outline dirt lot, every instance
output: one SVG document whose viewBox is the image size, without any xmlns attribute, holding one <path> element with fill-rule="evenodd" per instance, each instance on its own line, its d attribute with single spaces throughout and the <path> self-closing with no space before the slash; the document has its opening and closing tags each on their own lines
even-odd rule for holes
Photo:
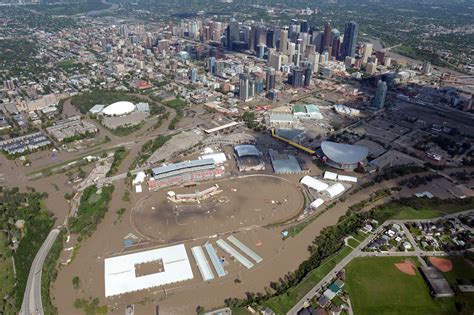
<svg viewBox="0 0 474 315">
<path fill-rule="evenodd" d="M 149 194 L 143 202 L 138 202 L 138 206 L 134 209 L 131 217 L 132 223 L 138 234 L 148 238 L 162 242 L 171 243 L 188 239 L 205 237 L 211 235 L 252 227 L 265 225 L 290 218 L 298 213 L 304 206 L 304 198 L 301 191 L 293 184 L 279 178 L 266 176 L 253 176 L 242 178 L 233 178 L 218 182 L 221 193 L 204 202 L 180 204 L 167 200 L 166 195 L 169 190 L 179 194 L 193 193 L 210 187 L 212 185 L 204 183 L 196 187 L 164 190 Z"/>
</svg>

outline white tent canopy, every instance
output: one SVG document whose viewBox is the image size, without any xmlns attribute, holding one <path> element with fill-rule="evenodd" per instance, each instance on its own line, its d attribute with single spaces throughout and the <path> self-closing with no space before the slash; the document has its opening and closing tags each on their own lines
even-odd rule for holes
<svg viewBox="0 0 474 315">
<path fill-rule="evenodd" d="M 345 190 L 344 186 L 340 183 L 335 183 L 326 189 L 324 192 L 328 197 L 333 198 L 338 195 L 345 191 Z"/>
<path fill-rule="evenodd" d="M 177 245 L 124 255 L 104 259 L 105 296 L 108 297 L 155 287 L 186 280 L 193 278 L 193 274 L 186 250 L 184 244 Z M 154 262 L 161 261 L 163 267 L 163 271 L 140 276 L 137 274 L 136 267 L 141 264 Z"/>
<path fill-rule="evenodd" d="M 326 190 L 329 186 L 329 185 L 321 181 L 309 176 L 305 176 L 301 179 L 300 183 L 306 186 L 319 192 Z"/>
<path fill-rule="evenodd" d="M 324 179 L 327 179 L 335 181 L 337 180 L 338 174 L 333 172 L 325 171 L 324 175 Z"/>
<path fill-rule="evenodd" d="M 324 203 L 324 200 L 320 198 L 317 198 L 317 199 L 313 201 L 310 205 L 310 206 L 312 209 L 316 209 Z"/>
</svg>

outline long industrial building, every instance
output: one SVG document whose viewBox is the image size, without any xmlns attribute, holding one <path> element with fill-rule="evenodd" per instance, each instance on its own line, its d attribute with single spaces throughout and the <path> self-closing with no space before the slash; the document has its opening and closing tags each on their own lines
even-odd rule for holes
<svg viewBox="0 0 474 315">
<path fill-rule="evenodd" d="M 194 182 L 211 179 L 222 176 L 224 173 L 224 167 L 217 167 L 213 159 L 202 159 L 200 160 L 194 160 L 177 163 L 151 169 L 153 177 L 148 183 L 150 190 L 153 190 L 182 184 L 188 182 Z"/>
<path fill-rule="evenodd" d="M 217 253 L 213 246 L 210 243 L 206 242 L 204 246 L 209 256 L 218 276 L 221 277 L 225 276 L 227 274 L 222 265 L 217 255 Z"/>
<path fill-rule="evenodd" d="M 192 253 L 197 265 L 203 279 L 203 281 L 209 281 L 215 278 L 211 268 L 201 247 L 202 246 L 196 246 L 191 248 Z"/>
<path fill-rule="evenodd" d="M 231 235 L 227 239 L 234 245 L 238 248 L 248 256 L 253 259 L 256 263 L 261 263 L 259 262 L 263 261 L 263 258 L 261 257 L 248 247 L 235 237 Z"/>
<path fill-rule="evenodd" d="M 218 239 L 216 243 L 219 247 L 242 264 L 244 266 L 248 269 L 252 268 L 255 265 L 235 249 L 222 239 Z"/>
</svg>

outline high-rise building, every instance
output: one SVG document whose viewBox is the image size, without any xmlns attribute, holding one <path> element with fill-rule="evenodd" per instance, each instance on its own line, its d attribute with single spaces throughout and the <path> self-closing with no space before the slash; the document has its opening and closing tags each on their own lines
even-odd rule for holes
<svg viewBox="0 0 474 315">
<path fill-rule="evenodd" d="M 309 45 L 306 45 L 305 54 L 305 56 L 310 56 L 308 55 L 312 54 L 316 53 L 316 46 L 311 44 L 307 44 Z"/>
<path fill-rule="evenodd" d="M 253 82 L 254 89 L 253 87 L 254 94 L 251 96 L 258 95 L 262 95 L 264 92 L 265 85 L 264 80 L 265 77 L 264 73 L 260 72 L 259 72 L 252 74 L 251 82 Z"/>
<path fill-rule="evenodd" d="M 355 58 L 350 56 L 346 56 L 344 60 L 345 66 L 347 68 L 351 68 L 352 66 L 355 62 Z"/>
<path fill-rule="evenodd" d="M 263 59 L 265 54 L 266 46 L 264 43 L 261 43 L 257 45 L 257 54 L 258 58 Z"/>
<path fill-rule="evenodd" d="M 215 75 L 217 72 L 217 65 L 216 58 L 214 57 L 210 57 L 208 60 L 208 71 L 213 75 Z"/>
<path fill-rule="evenodd" d="M 431 74 L 432 70 L 432 67 L 430 62 L 428 61 L 424 61 L 422 67 L 422 74 L 427 75 Z"/>
<path fill-rule="evenodd" d="M 298 36 L 300 32 L 300 26 L 299 24 L 289 25 L 289 38 L 291 42 L 295 42 L 298 37 Z"/>
<path fill-rule="evenodd" d="M 377 59 L 380 64 L 383 64 L 384 63 L 385 55 L 386 54 L 384 50 L 379 50 L 378 52 L 377 50 L 375 54 Z"/>
<path fill-rule="evenodd" d="M 304 87 L 309 87 L 311 81 L 312 73 L 313 72 L 312 69 L 311 64 L 308 64 L 305 69 L 304 72 Z"/>
<path fill-rule="evenodd" d="M 346 59 L 344 58 L 348 56 L 353 57 L 355 56 L 356 46 L 357 43 L 359 26 L 356 22 L 349 22 L 345 24 L 344 38 L 341 50 L 341 58 Z"/>
<path fill-rule="evenodd" d="M 300 40 L 301 42 L 301 53 L 304 54 L 306 49 L 306 47 L 309 43 L 310 45 L 310 35 L 307 33 L 300 33 L 297 40 Z"/>
<path fill-rule="evenodd" d="M 128 37 L 129 32 L 128 30 L 128 26 L 125 24 L 121 24 L 119 27 L 119 36 L 123 37 L 124 38 Z"/>
<path fill-rule="evenodd" d="M 251 79 L 249 74 L 245 73 L 241 73 L 239 76 L 239 96 L 241 100 L 246 101 L 252 98 L 255 94 L 256 82 L 254 79 Z"/>
<path fill-rule="evenodd" d="M 275 30 L 273 29 L 268 29 L 266 35 L 266 46 L 270 48 L 275 48 L 276 43 L 275 38 Z"/>
<path fill-rule="evenodd" d="M 376 91 L 375 96 L 373 101 L 372 106 L 378 109 L 384 108 L 385 102 L 387 91 L 387 86 L 386 82 L 382 81 L 379 81 Z"/>
<path fill-rule="evenodd" d="M 330 53 L 332 49 L 332 30 L 331 26 L 329 22 L 326 22 L 325 27 L 324 25 L 324 30 L 322 47 L 323 51 L 327 49 Z"/>
<path fill-rule="evenodd" d="M 284 29 L 280 30 L 280 42 L 279 49 L 282 53 L 286 53 L 288 48 L 288 29 Z"/>
<path fill-rule="evenodd" d="M 304 33 L 308 33 L 309 29 L 309 25 L 307 20 L 302 20 L 300 23 L 300 32 Z"/>
<path fill-rule="evenodd" d="M 320 53 L 324 52 L 323 51 L 323 39 L 324 35 L 323 33 L 318 31 L 313 33 L 313 44 L 316 46 L 316 50 Z"/>
<path fill-rule="evenodd" d="M 255 51 L 256 49 L 256 37 L 257 29 L 256 25 L 252 25 L 251 28 L 249 38 L 249 48 L 251 51 Z"/>
<path fill-rule="evenodd" d="M 339 57 L 340 53 L 341 41 L 341 37 L 339 36 L 335 37 L 335 36 L 333 36 L 333 40 L 332 47 L 331 56 L 338 60 L 340 59 Z M 334 35 L 334 33 L 332 34 Z"/>
<path fill-rule="evenodd" d="M 192 83 L 195 83 L 197 80 L 197 75 L 198 77 L 197 69 L 195 68 L 193 68 L 189 70 L 188 75 L 188 76 Z"/>
<path fill-rule="evenodd" d="M 290 84 L 294 87 L 303 87 L 304 82 L 303 79 L 304 69 L 299 67 L 294 67 L 292 70 L 291 76 L 291 80 Z"/>
<path fill-rule="evenodd" d="M 373 48 L 373 44 L 367 43 L 365 43 L 362 48 L 362 61 L 363 63 L 367 63 L 368 59 L 372 54 Z"/>
<path fill-rule="evenodd" d="M 301 49 L 302 43 L 302 39 L 298 39 L 297 41 L 296 58 L 296 63 L 295 63 L 297 67 L 298 67 L 300 63 Z"/>
<path fill-rule="evenodd" d="M 233 44 L 234 42 L 238 42 L 240 39 L 240 24 L 235 20 L 231 20 L 227 28 L 227 48 L 230 50 L 234 49 L 233 48 Z"/>
<path fill-rule="evenodd" d="M 374 62 L 368 62 L 366 66 L 366 73 L 370 75 L 374 75 L 376 72 L 377 64 Z"/>
<path fill-rule="evenodd" d="M 330 56 L 328 51 L 326 49 L 321 56 L 323 56 L 323 63 L 326 64 L 330 61 L 329 60 Z"/>
<path fill-rule="evenodd" d="M 266 44 L 267 36 L 267 30 L 265 26 L 263 25 L 258 25 L 257 29 L 256 30 L 256 45 L 262 44 Z"/>
<path fill-rule="evenodd" d="M 289 58 L 290 62 L 294 62 L 294 60 L 293 59 L 296 54 L 296 43 L 290 42 L 288 46 L 288 50 L 287 54 Z"/>
<path fill-rule="evenodd" d="M 310 53 L 308 56 L 308 61 L 311 65 L 311 66 L 313 73 L 317 73 L 319 70 L 319 62 L 320 54 L 316 52 L 314 53 Z"/>
<path fill-rule="evenodd" d="M 275 84 L 276 78 L 275 69 L 270 67 L 266 70 L 266 75 L 265 88 L 268 93 L 270 90 L 275 88 Z"/>
<path fill-rule="evenodd" d="M 269 65 L 273 68 L 277 70 L 278 71 L 280 71 L 282 64 L 282 57 L 281 53 L 278 53 L 270 55 Z"/>
</svg>

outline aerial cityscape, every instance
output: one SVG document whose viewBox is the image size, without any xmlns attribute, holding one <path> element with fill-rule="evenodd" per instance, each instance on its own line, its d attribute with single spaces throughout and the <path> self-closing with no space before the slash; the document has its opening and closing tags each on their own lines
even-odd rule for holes
<svg viewBox="0 0 474 315">
<path fill-rule="evenodd" d="M 384 0 L 293 0 L 0 0 L 0 315 L 87 314 L 314 315 L 431 315 L 474 315 L 474 1 Z"/>
</svg>

